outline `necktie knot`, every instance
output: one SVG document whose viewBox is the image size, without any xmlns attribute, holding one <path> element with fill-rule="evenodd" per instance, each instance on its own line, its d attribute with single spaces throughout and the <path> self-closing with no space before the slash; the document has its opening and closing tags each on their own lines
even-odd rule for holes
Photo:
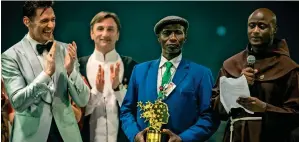
<svg viewBox="0 0 299 142">
<path fill-rule="evenodd" d="M 168 61 L 168 62 L 165 63 L 166 69 L 170 69 L 173 65 L 172 63 Z"/>
<path fill-rule="evenodd" d="M 53 42 L 49 42 L 46 44 L 38 44 L 36 45 L 36 49 L 39 55 L 41 55 L 45 49 L 46 50 L 49 51 L 51 49 Z"/>
</svg>

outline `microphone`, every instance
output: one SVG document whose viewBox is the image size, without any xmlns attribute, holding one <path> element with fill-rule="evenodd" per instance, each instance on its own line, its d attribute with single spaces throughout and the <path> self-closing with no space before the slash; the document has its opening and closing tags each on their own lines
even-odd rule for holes
<svg viewBox="0 0 299 142">
<path fill-rule="evenodd" d="M 247 66 L 253 68 L 254 68 L 254 64 L 256 60 L 255 56 L 251 55 L 250 54 L 247 58 Z"/>
</svg>

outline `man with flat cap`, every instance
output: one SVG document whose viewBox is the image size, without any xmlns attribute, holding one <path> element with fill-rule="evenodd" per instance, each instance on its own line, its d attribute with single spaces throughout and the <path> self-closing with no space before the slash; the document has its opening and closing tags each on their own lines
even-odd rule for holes
<svg viewBox="0 0 299 142">
<path fill-rule="evenodd" d="M 249 16 L 247 30 L 248 28 L 248 37 L 249 43 L 245 49 L 239 53 L 224 61 L 223 66 L 220 70 L 218 78 L 213 90 L 213 106 L 216 111 L 218 111 L 222 120 L 230 119 L 231 130 L 227 125 L 223 141 L 228 142 L 286 142 L 298 142 L 298 129 L 295 130 L 299 122 L 299 67 L 290 57 L 288 46 L 285 40 L 274 38 L 277 30 L 276 19 L 275 14 L 270 10 L 265 8 L 261 8 L 256 10 Z M 219 78 L 222 76 L 233 78 L 237 78 L 243 75 L 245 75 L 250 91 L 250 97 L 244 98 L 239 98 L 237 101 L 241 106 L 255 113 L 254 114 L 250 114 L 239 108 L 231 110 L 229 116 L 224 110 L 219 98 Z M 248 66 L 247 58 L 250 55 L 256 58 L 255 64 Z"/>
<path fill-rule="evenodd" d="M 148 130 L 148 123 L 141 116 L 140 108 L 135 106 L 140 102 L 144 103 L 149 102 L 153 103 L 158 99 L 160 100 L 168 106 L 169 119 L 167 124 L 162 125 L 162 130 L 163 136 L 162 142 L 183 142 L 202 142 L 206 140 L 215 132 L 219 125 L 219 121 L 216 117 L 212 117 L 212 112 L 210 106 L 210 101 L 212 93 L 212 89 L 213 79 L 212 74 L 209 68 L 203 66 L 182 58 L 182 49 L 183 45 L 186 40 L 188 27 L 189 26 L 188 21 L 183 18 L 176 16 L 167 16 L 158 22 L 155 26 L 154 31 L 162 48 L 162 53 L 160 58 L 158 59 L 142 63 L 135 66 L 129 83 L 128 90 L 126 94 L 121 108 L 120 119 L 122 123 L 122 128 L 130 141 L 143 142 L 145 141 L 145 135 Z"/>
</svg>

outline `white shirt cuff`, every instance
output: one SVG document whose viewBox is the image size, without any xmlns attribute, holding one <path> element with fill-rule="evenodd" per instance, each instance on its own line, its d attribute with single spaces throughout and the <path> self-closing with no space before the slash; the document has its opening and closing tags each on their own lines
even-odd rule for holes
<svg viewBox="0 0 299 142">
<path fill-rule="evenodd" d="M 85 110 L 85 116 L 86 116 L 92 113 L 95 107 L 101 102 L 102 96 L 103 96 L 101 92 L 99 92 L 96 88 L 92 88 L 91 91 L 91 93 L 90 98 Z"/>
<path fill-rule="evenodd" d="M 43 71 L 34 79 L 34 81 L 32 82 L 37 83 L 43 83 L 47 84 L 51 81 L 51 77 L 48 75 Z"/>
<path fill-rule="evenodd" d="M 97 88 L 92 88 L 91 91 L 90 99 L 89 100 L 88 105 L 94 106 L 95 105 L 96 105 L 101 101 L 103 94 L 96 89 Z"/>
<path fill-rule="evenodd" d="M 122 89 L 123 90 L 113 92 L 115 93 L 115 96 L 117 100 L 119 106 L 121 106 L 124 99 L 125 93 L 126 95 L 126 90 Z"/>
</svg>

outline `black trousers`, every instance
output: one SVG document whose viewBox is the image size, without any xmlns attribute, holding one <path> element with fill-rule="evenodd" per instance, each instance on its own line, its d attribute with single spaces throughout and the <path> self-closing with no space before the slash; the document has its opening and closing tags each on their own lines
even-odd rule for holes
<svg viewBox="0 0 299 142">
<path fill-rule="evenodd" d="M 53 117 L 50 130 L 49 135 L 47 141 L 48 142 L 63 142 L 63 140 L 60 134 L 58 129 L 54 118 Z"/>
<path fill-rule="evenodd" d="M 290 139 L 288 142 L 299 142 L 299 127 L 297 128 L 291 132 Z M 298 121 L 299 121 L 299 120 L 298 119 Z"/>
</svg>

